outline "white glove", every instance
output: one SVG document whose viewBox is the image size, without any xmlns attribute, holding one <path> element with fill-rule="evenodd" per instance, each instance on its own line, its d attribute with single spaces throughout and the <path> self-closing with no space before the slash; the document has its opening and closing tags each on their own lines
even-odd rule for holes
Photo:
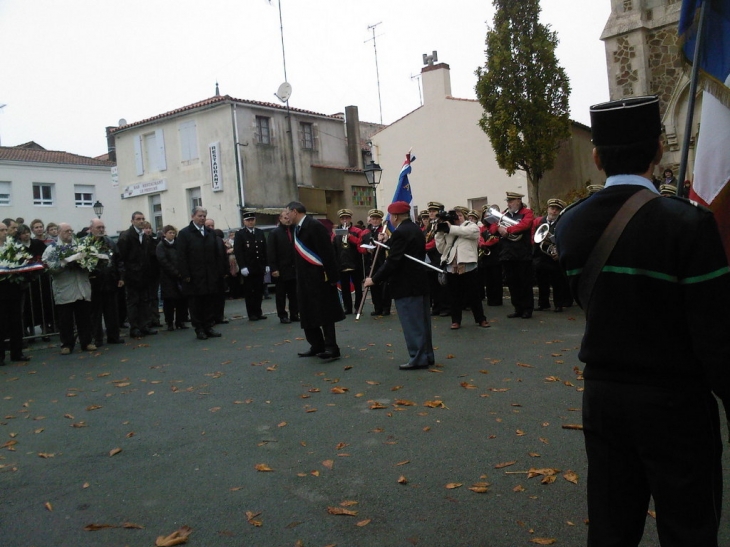
<svg viewBox="0 0 730 547">
<path fill-rule="evenodd" d="M 270 267 L 268 266 L 265 267 L 265 272 L 266 274 L 270 273 Z"/>
<path fill-rule="evenodd" d="M 242 275 L 245 277 L 247 277 L 249 274 L 250 273 L 248 268 L 243 268 L 241 271 Z"/>
</svg>

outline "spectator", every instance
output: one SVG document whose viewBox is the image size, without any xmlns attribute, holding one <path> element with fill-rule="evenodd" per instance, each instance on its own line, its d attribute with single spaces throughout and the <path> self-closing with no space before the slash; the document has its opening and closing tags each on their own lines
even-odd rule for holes
<svg viewBox="0 0 730 547">
<path fill-rule="evenodd" d="M 163 228 L 164 237 L 160 242 L 156 249 L 157 260 L 160 268 L 160 282 L 164 316 L 168 332 L 177 329 L 189 329 L 184 323 L 187 315 L 187 301 L 182 292 L 182 277 L 180 273 L 176 238 L 177 234 L 175 227 L 168 225 Z"/>
<path fill-rule="evenodd" d="M 267 254 L 269 261 L 271 276 L 275 284 L 277 314 L 281 323 L 286 324 L 299 320 L 296 286 L 295 251 L 293 243 L 293 231 L 285 209 L 280 213 L 278 226 L 269 234 Z M 289 314 L 286 308 L 287 298 L 289 303 Z"/>
</svg>

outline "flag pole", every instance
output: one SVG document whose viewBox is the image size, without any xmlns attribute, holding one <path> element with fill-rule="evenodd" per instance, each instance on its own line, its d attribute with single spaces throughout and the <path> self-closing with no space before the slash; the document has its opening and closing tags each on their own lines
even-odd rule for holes
<svg viewBox="0 0 730 547">
<path fill-rule="evenodd" d="M 690 79 L 690 84 L 686 122 L 681 154 L 679 175 L 677 181 L 677 195 L 684 198 L 684 182 L 686 178 L 689 148 L 692 131 L 692 127 L 693 119 L 699 75 L 700 55 L 702 47 L 703 37 L 703 29 L 706 17 L 706 11 L 708 0 L 703 0 L 701 4 L 693 58 L 693 64 Z"/>
</svg>

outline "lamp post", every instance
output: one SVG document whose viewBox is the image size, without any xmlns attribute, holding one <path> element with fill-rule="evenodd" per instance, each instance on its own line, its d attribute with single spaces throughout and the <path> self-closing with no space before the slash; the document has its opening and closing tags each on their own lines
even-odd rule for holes
<svg viewBox="0 0 730 547">
<path fill-rule="evenodd" d="M 370 160 L 370 163 L 363 169 L 368 185 L 372 187 L 373 190 L 374 206 L 377 210 L 377 201 L 376 188 L 381 181 L 382 172 L 382 168 L 376 163 L 372 160 Z"/>
<path fill-rule="evenodd" d="M 100 219 L 103 213 L 104 207 L 102 203 L 98 200 L 94 203 L 93 207 L 94 213 L 98 216 L 96 217 Z"/>
</svg>

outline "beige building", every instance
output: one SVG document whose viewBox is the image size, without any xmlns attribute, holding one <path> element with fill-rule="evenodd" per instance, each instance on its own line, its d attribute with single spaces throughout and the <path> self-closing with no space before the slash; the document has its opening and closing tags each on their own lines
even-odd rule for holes
<svg viewBox="0 0 730 547">
<path fill-rule="evenodd" d="M 372 203 L 372 193 L 363 174 L 363 141 L 376 129 L 370 124 L 359 125 L 356 107 L 347 107 L 348 121 L 343 114 L 328 115 L 275 104 L 217 96 L 144 120 L 108 129 L 110 148 L 116 156 L 122 201 L 122 216 L 127 219 L 137 210 L 144 213 L 157 230 L 169 223 L 180 229 L 189 224 L 192 206 L 203 205 L 220 229 L 241 227 L 241 212 L 256 211 L 260 224 L 274 224 L 282 207 L 292 200 L 303 201 L 309 212 L 335 220 L 338 208 L 351 207 L 364 214 Z"/>
<path fill-rule="evenodd" d="M 611 100 L 643 95 L 659 95 L 665 131 L 665 154 L 656 176 L 669 167 L 677 175 L 679 169 L 681 146 L 685 132 L 689 90 L 688 66 L 683 60 L 677 33 L 681 2 L 677 0 L 611 0 L 611 13 L 601 36 L 605 44 L 610 96 Z M 688 165 L 688 173 L 693 173 L 694 146 L 699 128 L 702 96 L 700 91 L 695 107 Z"/>
<path fill-rule="evenodd" d="M 119 190 L 112 175 L 114 163 L 105 160 L 76 155 L 68 152 L 47 150 L 33 141 L 16 147 L 0 147 L 0 219 L 23 217 L 28 225 L 36 218 L 40 219 L 46 224 L 68 222 L 76 232 L 89 225 L 90 221 L 96 217 L 93 207 L 98 200 L 104 207 L 102 217 L 106 224 L 108 233 L 113 234 L 123 226 L 119 209 Z"/>
<path fill-rule="evenodd" d="M 410 180 L 415 205 L 421 210 L 432 200 L 443 202 L 448 208 L 462 204 L 478 210 L 484 203 L 497 204 L 503 209 L 506 191 L 516 191 L 528 195 L 525 173 L 518 171 L 511 178 L 498 165 L 489 138 L 477 125 L 484 111 L 478 101 L 456 98 L 451 95 L 450 66 L 444 63 L 424 66 L 421 72 L 423 88 L 423 105 L 372 136 L 374 157 L 383 169 L 382 181 L 378 189 L 378 203 L 384 207 L 392 199 L 402 164 L 410 148 L 417 159 L 413 162 Z M 540 187 L 542 210 L 547 199 L 554 197 L 567 198 L 583 190 L 588 183 L 603 183 L 604 178 L 594 166 L 591 157 L 590 129 L 573 121 L 571 138 L 562 144 L 554 169 L 545 175 Z"/>
</svg>

